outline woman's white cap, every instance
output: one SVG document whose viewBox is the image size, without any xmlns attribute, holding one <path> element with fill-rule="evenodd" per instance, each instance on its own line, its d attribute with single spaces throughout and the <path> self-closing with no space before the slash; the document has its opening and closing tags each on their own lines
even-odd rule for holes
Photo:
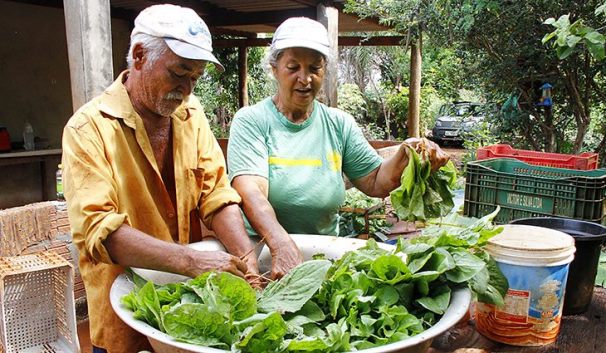
<svg viewBox="0 0 606 353">
<path fill-rule="evenodd" d="M 143 33 L 153 36 L 163 38 L 170 49 L 177 55 L 183 58 L 208 61 L 214 63 L 218 70 L 222 72 L 224 68 L 212 53 L 212 38 L 207 26 L 197 13 L 191 9 L 170 4 L 152 5 L 144 10 L 135 18 L 135 25 L 131 34 L 131 38 L 139 33 Z"/>
<path fill-rule="evenodd" d="M 307 17 L 294 17 L 286 20 L 276 29 L 272 41 L 271 47 L 278 50 L 295 47 L 302 47 L 315 50 L 327 57 L 329 56 L 329 47 L 328 34 L 326 28 L 320 23 Z"/>
</svg>

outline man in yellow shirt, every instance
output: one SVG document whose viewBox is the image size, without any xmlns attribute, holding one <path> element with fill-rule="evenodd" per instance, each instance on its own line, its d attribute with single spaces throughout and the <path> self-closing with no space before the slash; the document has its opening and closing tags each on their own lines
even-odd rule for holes
<svg viewBox="0 0 606 353">
<path fill-rule="evenodd" d="M 240 276 L 258 272 L 257 261 L 247 236 L 239 209 L 240 197 L 229 185 L 223 155 L 210 129 L 201 105 L 191 93 L 206 64 L 211 61 L 222 71 L 222 67 L 212 53 L 211 37 L 206 25 L 193 10 L 172 5 L 155 5 L 144 10 L 136 17 L 127 59 L 128 67 L 105 92 L 80 108 L 71 118 L 64 129 L 63 146 L 64 186 L 73 238 L 80 252 L 79 266 L 87 294 L 92 344 L 95 352 L 128 353 L 150 348 L 146 338 L 126 326 L 111 309 L 109 292 L 114 279 L 128 267 L 137 267 L 172 272 L 193 277 L 209 270 L 227 271 Z M 192 240 L 192 231 L 199 227 L 200 218 L 213 231 L 229 252 L 198 252 L 183 246 Z"/>
</svg>

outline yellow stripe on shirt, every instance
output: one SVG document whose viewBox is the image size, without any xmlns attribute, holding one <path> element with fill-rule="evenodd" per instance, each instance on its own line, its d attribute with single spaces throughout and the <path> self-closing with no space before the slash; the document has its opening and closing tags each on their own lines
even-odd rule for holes
<svg viewBox="0 0 606 353">
<path fill-rule="evenodd" d="M 300 166 L 321 167 L 322 165 L 322 161 L 318 159 L 295 159 L 278 157 L 271 156 L 269 159 L 269 165 L 296 166 Z"/>
</svg>

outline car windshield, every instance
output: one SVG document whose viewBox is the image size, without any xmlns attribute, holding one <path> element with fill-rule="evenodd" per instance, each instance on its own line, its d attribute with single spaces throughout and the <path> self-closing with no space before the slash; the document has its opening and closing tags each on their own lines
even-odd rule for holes
<svg viewBox="0 0 606 353">
<path fill-rule="evenodd" d="M 479 105 L 470 105 L 464 104 L 466 105 L 453 105 L 445 106 L 442 115 L 463 117 L 464 116 L 473 116 L 477 115 L 480 109 Z"/>
</svg>

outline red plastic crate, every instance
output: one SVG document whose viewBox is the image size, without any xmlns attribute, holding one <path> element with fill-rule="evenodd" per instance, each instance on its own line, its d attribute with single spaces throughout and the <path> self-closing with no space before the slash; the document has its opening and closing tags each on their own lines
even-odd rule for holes
<svg viewBox="0 0 606 353">
<path fill-rule="evenodd" d="M 573 155 L 513 149 L 510 145 L 504 144 L 496 144 L 490 146 L 482 147 L 477 150 L 477 160 L 482 160 L 490 158 L 513 158 L 534 165 L 581 170 L 593 170 L 598 168 L 598 153 L 585 152 L 578 155 Z"/>
</svg>

